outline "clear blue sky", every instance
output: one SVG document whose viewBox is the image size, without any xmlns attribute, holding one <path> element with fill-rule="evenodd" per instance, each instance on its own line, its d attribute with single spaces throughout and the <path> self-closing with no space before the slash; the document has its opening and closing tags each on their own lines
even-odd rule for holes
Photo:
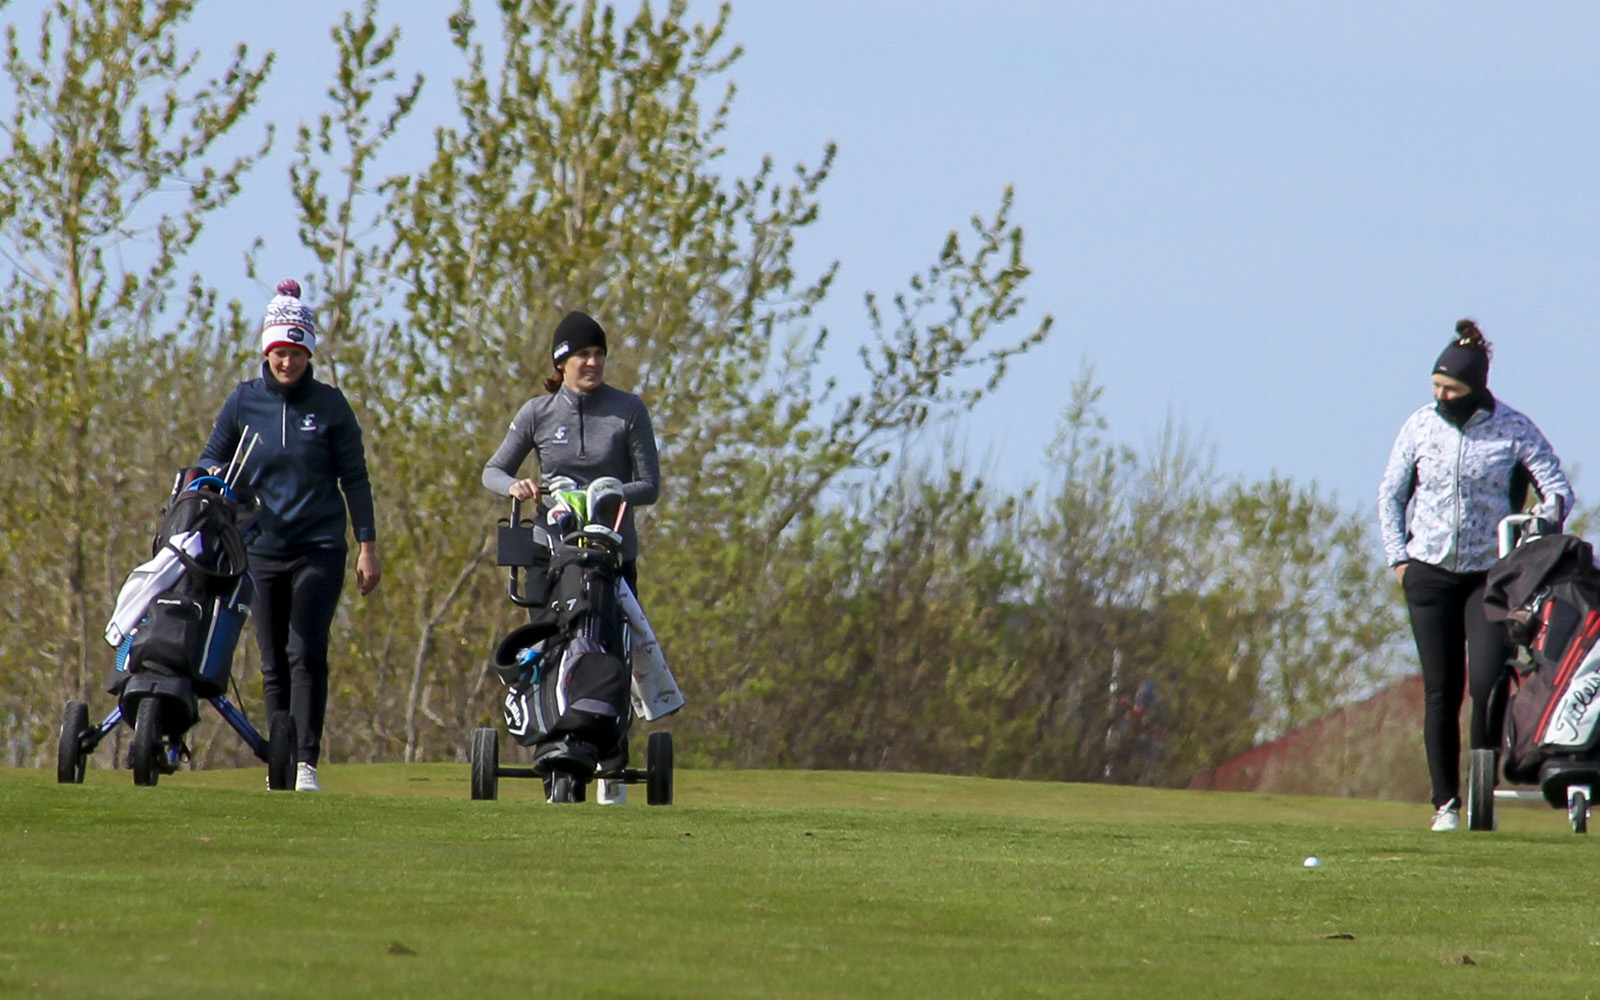
<svg viewBox="0 0 1600 1000">
<path fill-rule="evenodd" d="M 1456 319 L 1474 315 L 1497 346 L 1490 386 L 1540 422 L 1570 466 L 1587 503 L 1600 502 L 1600 441 L 1593 435 L 1600 323 L 1600 4 L 1391 2 L 977 3 L 920 1 L 736 6 L 731 33 L 747 47 L 728 149 L 736 160 L 770 150 L 784 163 L 837 139 L 841 156 L 809 254 L 844 260 L 836 325 L 846 328 L 862 288 L 889 288 L 929 257 L 943 232 L 1014 184 L 1033 269 L 1030 304 L 1057 316 L 1054 337 L 966 427 L 975 453 L 993 449 L 1003 481 L 1035 478 L 1069 379 L 1083 357 L 1096 365 L 1113 431 L 1137 443 L 1151 438 L 1171 414 L 1214 444 L 1221 469 L 1257 477 L 1275 470 L 1337 490 L 1342 500 L 1368 506 L 1399 422 L 1426 399 L 1428 374 Z"/>
<path fill-rule="evenodd" d="M 1000 484 L 1011 488 L 1047 475 L 1042 455 L 1081 360 L 1095 365 L 1114 434 L 1136 444 L 1149 440 L 1170 415 L 1214 445 L 1221 471 L 1259 477 L 1274 470 L 1336 490 L 1343 502 L 1368 507 L 1394 434 L 1407 413 L 1426 400 L 1429 367 L 1458 317 L 1475 316 L 1497 348 L 1491 388 L 1540 422 L 1576 476 L 1581 501 L 1600 503 L 1600 443 L 1591 432 L 1600 354 L 1600 4 L 1343 0 L 1296 2 L 957 2 L 953 0 L 749 0 L 734 7 L 730 36 L 745 46 L 723 172 L 748 175 L 765 152 L 782 164 L 816 160 L 827 140 L 839 143 L 839 161 L 799 260 L 814 271 L 837 257 L 844 266 L 826 320 L 844 346 L 860 337 L 862 291 L 890 292 L 931 260 L 946 231 L 993 207 L 1011 183 L 1032 266 L 1028 315 L 1055 314 L 1055 333 L 963 427 L 972 460 L 988 459 Z M 241 232 L 268 237 L 267 274 L 297 272 L 284 172 L 293 122 L 316 114 L 333 60 L 326 33 L 337 7 L 319 0 L 276 0 L 273 17 L 239 18 L 234 4 L 210 0 L 192 32 L 217 59 L 242 29 L 254 47 L 278 49 L 282 59 L 263 111 L 280 124 L 280 151 L 232 213 L 216 250 L 235 260 Z M 441 27 L 450 3 L 390 0 L 380 9 L 405 27 L 404 58 L 429 75 L 433 114 L 449 104 L 448 81 L 457 68 Z M 259 294 L 232 270 L 207 277 L 247 301 Z M 37 1 L 15 5 L 6 16 L 31 26 Z M 421 162 L 429 137 L 416 125 L 409 154 Z"/>
</svg>

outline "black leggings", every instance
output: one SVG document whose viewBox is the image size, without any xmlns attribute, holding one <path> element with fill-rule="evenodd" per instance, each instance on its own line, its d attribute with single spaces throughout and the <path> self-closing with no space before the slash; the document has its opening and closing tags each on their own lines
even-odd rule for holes
<svg viewBox="0 0 1600 1000">
<path fill-rule="evenodd" d="M 1459 798 L 1460 712 L 1464 692 L 1471 691 L 1470 738 L 1471 748 L 1499 748 L 1503 714 L 1488 711 L 1495 689 L 1503 689 L 1495 703 L 1503 704 L 1503 690 L 1507 680 L 1505 665 L 1512 651 L 1503 626 L 1486 620 L 1483 607 L 1485 572 L 1457 573 L 1414 560 L 1408 564 L 1402 581 L 1424 682 L 1424 744 L 1431 780 L 1433 805 L 1437 807 Z"/>
<path fill-rule="evenodd" d="M 316 550 L 286 562 L 252 555 L 251 570 L 257 589 L 251 608 L 260 656 L 267 721 L 276 711 L 290 711 L 297 728 L 297 761 L 317 766 L 328 697 L 328 650 L 331 625 L 341 594 L 347 554 L 340 550 Z"/>
</svg>

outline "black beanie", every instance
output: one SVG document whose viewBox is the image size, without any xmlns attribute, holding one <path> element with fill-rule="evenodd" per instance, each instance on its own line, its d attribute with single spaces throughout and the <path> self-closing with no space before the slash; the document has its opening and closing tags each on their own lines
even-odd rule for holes
<svg viewBox="0 0 1600 1000">
<path fill-rule="evenodd" d="M 1476 392 L 1486 389 L 1489 366 L 1489 359 L 1481 343 L 1467 343 L 1456 341 L 1447 346 L 1439 356 L 1433 370 L 1433 374 L 1441 374 L 1459 380 Z"/>
<path fill-rule="evenodd" d="M 607 348 L 605 331 L 593 318 L 579 311 L 571 311 L 559 322 L 553 337 L 552 355 L 554 363 L 559 366 L 568 355 L 592 347 L 598 347 L 605 353 Z"/>
</svg>

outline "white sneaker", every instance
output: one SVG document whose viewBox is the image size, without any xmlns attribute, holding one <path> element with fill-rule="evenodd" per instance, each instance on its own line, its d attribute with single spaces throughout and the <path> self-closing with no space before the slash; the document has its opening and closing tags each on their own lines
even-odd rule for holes
<svg viewBox="0 0 1600 1000">
<path fill-rule="evenodd" d="M 599 804 L 622 804 L 626 802 L 627 787 L 625 782 L 615 779 L 602 779 L 596 782 L 596 799 Z"/>
<path fill-rule="evenodd" d="M 316 767 L 303 762 L 297 764 L 295 787 L 295 791 L 307 791 L 316 792 L 321 791 L 318 781 Z"/>
<path fill-rule="evenodd" d="M 1460 830 L 1460 819 L 1459 800 L 1453 799 L 1437 809 L 1432 819 L 1431 828 L 1432 832 L 1446 832 Z"/>
</svg>

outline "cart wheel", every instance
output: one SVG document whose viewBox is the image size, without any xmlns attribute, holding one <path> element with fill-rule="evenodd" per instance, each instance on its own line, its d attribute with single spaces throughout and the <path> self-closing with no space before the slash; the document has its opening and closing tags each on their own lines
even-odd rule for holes
<svg viewBox="0 0 1600 1000">
<path fill-rule="evenodd" d="M 1575 791 L 1569 794 L 1569 804 L 1568 809 L 1570 822 L 1574 833 L 1587 833 L 1587 827 L 1589 807 L 1587 795 L 1582 791 Z"/>
<path fill-rule="evenodd" d="M 84 778 L 86 757 L 83 746 L 83 737 L 90 729 L 87 703 L 74 699 L 66 704 L 58 746 L 58 783 L 82 784 Z"/>
<path fill-rule="evenodd" d="M 574 780 L 571 775 L 560 773 L 551 776 L 549 799 L 550 803 L 571 803 L 577 801 L 574 797 Z"/>
<path fill-rule="evenodd" d="M 269 789 L 276 791 L 292 791 L 295 784 L 295 761 L 297 738 L 297 729 L 292 715 L 284 710 L 272 714 L 269 722 L 268 771 Z"/>
<path fill-rule="evenodd" d="M 673 746 L 670 732 L 659 731 L 650 733 L 647 744 L 647 803 L 652 806 L 673 804 Z"/>
<path fill-rule="evenodd" d="M 130 766 L 136 786 L 152 787 L 158 784 L 161 768 L 161 758 L 164 753 L 160 730 L 160 706 L 158 696 L 148 695 L 140 700 L 136 714 L 133 739 L 130 751 Z"/>
<path fill-rule="evenodd" d="M 498 735 L 496 728 L 481 727 L 474 730 L 470 750 L 471 772 L 471 799 L 476 800 L 493 800 L 497 799 Z"/>
<path fill-rule="evenodd" d="M 1469 757 L 1469 774 L 1467 804 L 1468 829 L 1472 831 L 1491 831 L 1495 829 L 1494 799 L 1493 795 L 1496 761 L 1496 750 L 1486 749 L 1471 749 Z"/>
</svg>

